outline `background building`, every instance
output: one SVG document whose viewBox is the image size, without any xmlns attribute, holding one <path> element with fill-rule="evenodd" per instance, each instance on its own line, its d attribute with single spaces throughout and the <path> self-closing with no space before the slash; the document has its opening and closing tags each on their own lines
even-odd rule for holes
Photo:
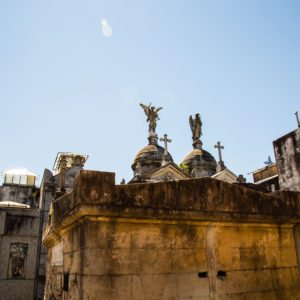
<svg viewBox="0 0 300 300">
<path fill-rule="evenodd" d="M 281 137 L 273 142 L 274 149 L 276 162 L 278 171 L 280 188 L 286 190 L 296 191 L 300 192 L 300 128 L 297 129 Z"/>
<path fill-rule="evenodd" d="M 39 191 L 35 185 L 36 175 L 25 170 L 19 170 L 13 169 L 3 173 L 4 177 L 4 184 L 0 188 L 0 299 L 14 300 L 17 299 L 34 299 L 37 286 L 37 276 L 38 256 L 40 244 L 40 211 L 38 208 L 38 195 Z"/>
</svg>

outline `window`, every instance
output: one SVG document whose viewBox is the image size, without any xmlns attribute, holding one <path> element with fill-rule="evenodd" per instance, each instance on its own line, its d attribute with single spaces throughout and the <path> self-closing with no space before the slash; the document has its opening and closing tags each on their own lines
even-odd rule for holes
<svg viewBox="0 0 300 300">
<path fill-rule="evenodd" d="M 25 273 L 27 256 L 28 248 L 28 244 L 20 243 L 12 243 L 10 246 L 10 251 L 8 267 L 8 278 L 13 278 L 20 279 L 25 278 Z"/>
<path fill-rule="evenodd" d="M 19 184 L 20 182 L 20 175 L 14 175 L 13 178 L 13 184 Z"/>
<path fill-rule="evenodd" d="M 27 176 L 27 185 L 34 186 L 35 184 L 35 176 Z"/>
<path fill-rule="evenodd" d="M 27 185 L 27 176 L 23 175 L 21 175 L 20 178 L 20 184 L 23 185 Z"/>
<path fill-rule="evenodd" d="M 24 185 L 34 186 L 35 184 L 35 176 L 26 175 L 10 174 L 6 174 L 4 180 L 4 184 Z"/>
<path fill-rule="evenodd" d="M 5 183 L 10 184 L 14 183 L 13 182 L 13 175 L 5 175 Z"/>
</svg>

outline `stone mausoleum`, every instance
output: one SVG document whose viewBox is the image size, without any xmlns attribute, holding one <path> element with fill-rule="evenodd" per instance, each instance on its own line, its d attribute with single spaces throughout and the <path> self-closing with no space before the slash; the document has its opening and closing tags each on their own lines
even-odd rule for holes
<svg viewBox="0 0 300 300">
<path fill-rule="evenodd" d="M 71 152 L 58 152 L 52 170 L 45 169 L 39 189 L 36 185 L 37 176 L 26 170 L 14 169 L 3 172 L 4 182 L 0 189 L 0 299 L 10 300 L 47 299 L 299 299 L 300 223 L 300 172 L 300 137 L 299 128 L 273 142 L 276 164 L 269 157 L 265 167 L 253 172 L 254 184 L 246 183 L 244 177 L 236 175 L 226 167 L 222 157 L 224 146 L 217 142 L 218 160 L 204 148 L 201 140 L 202 132 L 202 122 L 199 114 L 189 118 L 192 135 L 192 149 L 178 166 L 167 149 L 172 140 L 165 134 L 159 138 L 156 132 L 156 122 L 161 108 L 141 105 L 146 114 L 149 123 L 148 142 L 137 154 L 132 162 L 133 178 L 127 183 L 115 184 L 114 174 L 106 172 L 84 171 L 83 168 L 88 156 Z"/>
<path fill-rule="evenodd" d="M 149 122 L 148 144 L 136 156 L 132 165 L 133 179 L 127 184 L 116 185 L 114 173 L 78 170 L 69 189 L 65 188 L 64 178 L 65 170 L 61 169 L 61 189 L 50 203 L 47 225 L 43 234 L 43 242 L 47 250 L 47 261 L 45 299 L 96 299 L 147 299 L 151 300 L 166 299 L 300 299 L 300 206 L 299 179 L 286 178 L 280 191 L 264 193 L 256 186 L 245 183 L 226 167 L 219 154 L 219 163 L 204 149 L 200 138 L 202 134 L 202 124 L 199 114 L 190 119 L 194 149 L 178 167 L 167 149 L 170 140 L 166 135 L 159 139 L 156 133 L 156 122 L 159 110 L 152 106 L 142 105 Z M 299 161 L 298 151 L 299 135 L 292 136 L 293 143 L 287 142 L 290 148 L 283 147 L 275 151 L 282 160 L 281 170 L 287 174 L 287 160 L 295 162 L 297 168 Z M 217 147 L 220 153 L 222 146 L 218 142 Z M 279 141 L 275 145 L 283 145 L 285 141 Z M 159 140 L 164 143 L 164 147 L 158 145 Z M 52 177 L 48 178 L 49 185 Z"/>
</svg>

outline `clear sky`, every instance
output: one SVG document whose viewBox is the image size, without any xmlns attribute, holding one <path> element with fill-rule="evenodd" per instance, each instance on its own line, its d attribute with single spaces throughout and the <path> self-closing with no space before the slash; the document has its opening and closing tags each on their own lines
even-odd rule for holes
<svg viewBox="0 0 300 300">
<path fill-rule="evenodd" d="M 132 176 L 131 163 L 139 150 L 147 144 L 147 129 L 146 116 L 139 106 L 140 102 L 163 106 L 157 128 L 158 135 L 168 134 L 173 141 L 168 149 L 178 165 L 192 148 L 191 134 L 188 121 L 189 115 L 199 112 L 203 122 L 203 147 L 217 158 L 217 152 L 213 146 L 219 140 L 225 145 L 223 156 L 226 166 L 237 174 L 245 174 L 263 166 L 269 154 L 274 159 L 272 141 L 296 128 L 295 111 L 300 110 L 300 1 L 252 0 L 205 0 L 186 1 L 164 0 L 77 1 L 73 0 L 30 1 L 0 0 L 0 119 L 2 124 L 1 137 L 0 171 L 15 167 L 24 167 L 42 176 L 44 168 L 52 168 L 57 151 L 71 151 L 90 155 L 86 169 L 116 172 L 118 183 L 123 177 L 128 181 Z"/>
</svg>

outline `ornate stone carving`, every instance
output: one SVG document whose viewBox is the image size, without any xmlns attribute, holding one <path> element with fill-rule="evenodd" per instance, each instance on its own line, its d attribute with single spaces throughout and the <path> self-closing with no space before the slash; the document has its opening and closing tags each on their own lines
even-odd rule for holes
<svg viewBox="0 0 300 300">
<path fill-rule="evenodd" d="M 202 149 L 202 143 L 200 139 L 200 138 L 202 135 L 202 122 L 199 113 L 195 114 L 194 120 L 191 114 L 189 118 L 190 127 L 192 132 L 192 136 L 194 149 Z"/>
<path fill-rule="evenodd" d="M 153 106 L 151 106 L 151 103 L 147 106 L 141 103 L 140 104 L 140 105 L 143 109 L 147 117 L 147 122 L 149 122 L 149 132 L 155 132 L 156 128 L 156 121 L 159 120 L 158 112 L 162 109 L 162 107 L 156 108 Z"/>
</svg>

